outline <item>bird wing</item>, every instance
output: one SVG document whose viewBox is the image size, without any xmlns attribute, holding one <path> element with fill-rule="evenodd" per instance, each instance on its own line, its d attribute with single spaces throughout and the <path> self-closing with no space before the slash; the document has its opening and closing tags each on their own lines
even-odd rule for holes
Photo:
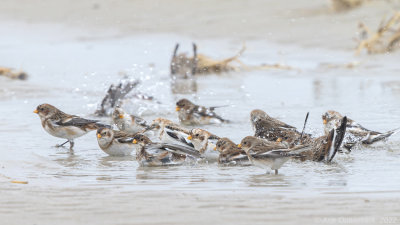
<svg viewBox="0 0 400 225">
<path fill-rule="evenodd" d="M 266 152 L 261 153 L 251 154 L 252 157 L 256 159 L 265 158 L 277 158 L 292 157 L 301 156 L 293 152 L 289 149 L 285 149 L 283 150 L 273 150 Z"/>
<path fill-rule="evenodd" d="M 165 127 L 165 131 L 167 135 L 180 143 L 181 143 L 188 146 L 193 147 L 195 146 L 190 142 L 187 139 L 188 135 L 185 133 L 174 130 L 173 131 L 169 126 Z"/>
<path fill-rule="evenodd" d="M 347 131 L 357 136 L 364 136 L 369 134 L 372 135 L 376 135 L 381 134 L 380 132 L 372 131 L 353 121 L 349 122 L 348 122 L 346 126 Z"/>
<path fill-rule="evenodd" d="M 225 120 L 214 112 L 213 109 L 204 107 L 205 106 L 196 106 L 193 110 L 193 114 L 198 117 L 209 117 L 216 118 L 222 121 L 226 121 Z"/>
<path fill-rule="evenodd" d="M 189 134 L 190 132 L 186 129 L 175 124 L 171 125 L 164 126 L 166 127 L 163 129 L 168 130 L 172 132 L 178 132 L 182 134 L 182 135 L 189 136 Z"/>
<path fill-rule="evenodd" d="M 85 119 L 80 117 L 74 116 L 75 117 L 71 117 L 64 119 L 62 119 L 55 123 L 58 125 L 67 126 L 81 126 L 89 124 L 97 123 L 99 121 L 97 120 L 93 120 Z"/>
<path fill-rule="evenodd" d="M 161 143 L 157 143 L 160 149 L 161 148 L 173 153 L 187 155 L 192 156 L 198 158 L 201 156 L 200 152 L 191 147 L 182 145 L 175 144 Z"/>
<path fill-rule="evenodd" d="M 213 111 L 217 108 L 229 107 L 228 106 L 230 105 L 223 105 L 221 106 L 213 106 L 208 108 L 212 111 Z"/>
<path fill-rule="evenodd" d="M 120 143 L 132 143 L 134 139 L 133 137 L 127 137 L 125 138 L 119 138 L 116 140 Z"/>
<path fill-rule="evenodd" d="M 271 127 L 276 127 L 288 129 L 292 129 L 296 130 L 297 129 L 293 126 L 287 124 L 277 119 L 271 117 L 268 117 L 264 119 L 268 121 L 269 121 Z"/>
<path fill-rule="evenodd" d="M 131 134 L 121 131 L 114 131 L 114 137 L 118 142 L 123 143 L 132 143 L 134 138 L 134 135 L 136 134 Z"/>
<path fill-rule="evenodd" d="M 251 151 L 255 153 L 260 154 L 274 150 L 283 149 L 287 149 L 287 148 L 284 144 L 280 143 L 272 142 L 266 140 L 257 144 L 251 148 Z"/>
<path fill-rule="evenodd" d="M 208 139 L 208 142 L 213 144 L 216 145 L 216 144 L 219 140 L 220 138 L 219 137 L 215 135 L 211 135 Z"/>
<path fill-rule="evenodd" d="M 228 163 L 234 161 L 247 161 L 248 159 L 248 158 L 247 154 L 243 151 L 234 151 L 236 152 L 231 152 L 221 153 L 219 156 L 219 162 L 222 163 Z"/>
<path fill-rule="evenodd" d="M 280 151 L 271 151 L 262 153 L 251 154 L 251 157 L 255 159 L 272 158 L 272 159 L 277 158 L 290 157 L 287 154 Z"/>
<path fill-rule="evenodd" d="M 134 120 L 136 124 L 137 123 L 139 125 L 140 125 L 146 128 L 146 129 L 150 127 L 148 126 L 146 120 L 143 119 L 143 118 L 131 116 L 132 120 Z"/>
</svg>

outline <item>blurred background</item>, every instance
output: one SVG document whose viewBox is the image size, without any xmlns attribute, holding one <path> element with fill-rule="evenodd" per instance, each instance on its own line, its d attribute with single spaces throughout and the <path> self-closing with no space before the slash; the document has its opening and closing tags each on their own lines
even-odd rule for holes
<svg viewBox="0 0 400 225">
<path fill-rule="evenodd" d="M 398 134 L 384 143 L 346 155 L 338 155 L 332 164 L 288 162 L 277 176 L 267 176 L 257 167 L 222 167 L 215 164 L 164 168 L 139 168 L 134 156 L 123 158 L 110 157 L 100 150 L 93 132 L 76 140 L 74 153 L 52 147 L 60 141 L 45 132 L 33 110 L 41 103 L 51 103 L 67 113 L 111 122 L 108 113 L 100 116 L 96 113 L 110 85 L 126 81 L 141 82 L 121 101 L 128 113 L 140 115 L 148 121 L 160 116 L 178 122 L 174 102 L 183 97 L 205 106 L 230 105 L 216 111 L 233 123 L 201 127 L 217 135 L 230 138 L 237 143 L 244 137 L 253 134 L 248 113 L 258 107 L 269 114 L 301 129 L 306 113 L 311 112 L 306 131 L 317 136 L 323 133 L 321 115 L 331 108 L 373 130 L 386 131 L 400 127 L 400 63 L 400 0 L 332 0 L 320 1 L 298 0 L 211 1 L 101 0 L 2 0 L 0 7 L 0 142 L 0 192 L 0 220 L 10 224 L 81 224 L 85 223 L 108 224 L 156 223 L 187 224 L 221 223 L 254 224 L 267 222 L 288 224 L 294 221 L 315 224 L 349 221 L 354 224 L 399 223 L 400 178 L 397 174 L 400 167 L 400 140 Z M 180 89 L 170 71 L 173 51 L 178 42 L 180 52 L 192 56 L 192 43 L 197 44 L 197 53 L 224 69 L 195 74 L 188 87 Z"/>
</svg>

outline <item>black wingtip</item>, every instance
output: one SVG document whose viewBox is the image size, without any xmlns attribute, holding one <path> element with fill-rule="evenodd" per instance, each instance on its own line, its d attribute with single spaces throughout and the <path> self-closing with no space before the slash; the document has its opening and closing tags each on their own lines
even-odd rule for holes
<svg viewBox="0 0 400 225">
<path fill-rule="evenodd" d="M 166 131 L 167 135 L 174 139 L 179 140 L 178 136 L 174 133 L 169 131 Z"/>
<path fill-rule="evenodd" d="M 190 147 L 194 148 L 194 146 L 191 142 L 187 142 L 185 138 L 184 137 L 180 137 L 173 132 L 167 131 L 166 130 L 167 135 L 168 135 L 172 138 Z"/>
<path fill-rule="evenodd" d="M 300 142 L 301 141 L 304 134 L 306 125 L 308 120 L 309 114 L 309 112 L 307 112 L 304 123 L 302 131 L 299 140 L 300 138 Z"/>
<path fill-rule="evenodd" d="M 224 123 L 231 123 L 231 121 L 226 119 L 225 119 L 220 120 Z"/>
<path fill-rule="evenodd" d="M 179 47 L 179 43 L 176 43 L 173 53 L 173 57 L 175 57 L 177 53 Z"/>
<path fill-rule="evenodd" d="M 103 129 L 106 128 L 110 129 L 113 127 L 111 125 L 99 123 L 96 123 L 96 124 L 99 129 Z"/>
<path fill-rule="evenodd" d="M 345 115 L 342 119 L 341 124 L 337 129 L 336 132 L 336 136 L 334 142 L 334 151 L 330 158 L 329 157 L 328 162 L 331 162 L 341 146 L 342 142 L 343 142 L 346 130 L 347 121 L 347 117 Z"/>
</svg>

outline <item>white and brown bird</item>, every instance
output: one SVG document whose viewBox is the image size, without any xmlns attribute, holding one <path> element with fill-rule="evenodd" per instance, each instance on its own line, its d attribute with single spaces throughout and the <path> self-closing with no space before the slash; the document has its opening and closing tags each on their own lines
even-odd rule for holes
<svg viewBox="0 0 400 225">
<path fill-rule="evenodd" d="M 313 137 L 309 134 L 304 133 L 304 129 L 308 118 L 308 112 L 307 114 L 302 133 L 297 131 L 296 128 L 269 116 L 261 110 L 253 110 L 250 115 L 251 121 L 255 130 L 255 136 L 260 137 L 269 141 L 283 143 L 288 147 L 292 147 L 298 145 L 309 145 L 312 147 L 310 151 L 304 152 L 304 156 L 303 158 L 315 161 L 323 161 L 330 162 L 336 154 L 339 149 L 334 143 L 342 143 L 346 130 L 346 128 L 342 121 L 347 121 L 347 117 L 343 117 L 343 119 L 339 121 L 339 125 L 343 125 L 330 130 L 325 135 L 318 137 Z"/>
<path fill-rule="evenodd" d="M 326 134 L 316 138 L 310 138 L 305 140 L 301 143 L 311 146 L 311 149 L 302 153 L 303 158 L 301 159 L 316 161 L 323 161 L 328 163 L 332 161 L 336 154 L 338 152 L 346 134 L 346 129 L 347 117 L 343 117 L 339 122 L 338 127 L 332 129 Z"/>
<path fill-rule="evenodd" d="M 246 136 L 248 137 L 243 138 L 241 142 L 238 147 L 243 149 L 246 153 L 251 163 L 258 167 L 274 170 L 277 175 L 279 170 L 285 162 L 294 157 L 301 157 L 299 152 L 308 150 L 311 147 L 301 145 L 288 149 L 285 145 L 281 143 L 273 142 L 260 138 L 251 136 Z"/>
<path fill-rule="evenodd" d="M 215 113 L 214 111 L 217 107 L 207 107 L 196 105 L 190 101 L 186 99 L 180 99 L 176 104 L 176 111 L 178 111 L 178 116 L 181 123 L 191 125 L 195 125 L 216 124 L 225 122 L 229 122 L 230 121 L 224 119 Z M 224 106 L 219 106 L 219 107 L 223 107 Z"/>
<path fill-rule="evenodd" d="M 113 121 L 117 126 L 119 130 L 130 133 L 134 134 L 135 133 L 142 132 L 147 129 L 149 128 L 146 121 L 143 119 L 137 116 L 131 115 L 127 113 L 120 107 L 116 107 L 113 112 L 112 117 Z"/>
<path fill-rule="evenodd" d="M 270 116 L 265 112 L 264 111 L 259 109 L 254 109 L 256 110 L 252 110 L 250 114 L 250 119 L 252 123 L 254 131 L 255 130 L 257 129 L 256 124 L 257 121 L 262 120 L 269 120 L 275 126 L 273 127 L 278 127 L 287 129 L 292 130 L 296 130 L 296 128 Z"/>
<path fill-rule="evenodd" d="M 346 150 L 351 151 L 352 148 L 357 145 L 362 145 L 366 146 L 386 139 L 398 131 L 397 129 L 382 133 L 380 132 L 369 130 L 353 120 L 347 118 L 346 129 L 346 134 L 343 141 L 342 145 Z M 327 133 L 332 129 L 338 128 L 343 117 L 341 114 L 335 111 L 331 110 L 323 114 L 322 117 L 324 128 L 325 133 Z"/>
<path fill-rule="evenodd" d="M 156 118 L 149 127 L 144 132 L 152 131 L 155 133 L 155 137 L 160 141 L 164 143 L 171 143 L 188 145 L 189 147 L 193 147 L 193 144 L 189 141 L 187 141 L 187 137 L 189 136 L 189 130 L 188 130 L 169 120 L 164 118 Z"/>
<path fill-rule="evenodd" d="M 303 143 L 297 145 L 293 145 L 288 148 L 287 145 L 282 143 L 251 136 L 245 137 L 241 142 L 240 147 L 245 150 L 251 162 L 261 167 L 268 168 L 276 171 L 288 160 L 294 157 L 302 160 L 306 160 L 331 162 L 340 147 L 346 132 L 347 117 L 343 117 L 338 128 L 332 130 L 326 135 L 315 138 L 311 138 Z"/>
<path fill-rule="evenodd" d="M 51 135 L 60 138 L 68 140 L 60 145 L 56 145 L 56 147 L 60 147 L 64 145 L 69 142 L 70 144 L 70 149 L 72 149 L 74 145 L 74 139 L 75 139 L 84 135 L 91 131 L 96 130 L 103 127 L 110 127 L 109 125 L 105 125 L 98 122 L 98 120 L 91 120 L 82 118 L 78 116 L 72 115 L 65 113 L 53 106 L 49 104 L 40 104 L 33 112 L 38 114 L 41 120 L 42 127 Z"/>
<path fill-rule="evenodd" d="M 125 156 L 130 155 L 132 151 L 136 149 L 134 144 L 132 143 L 134 138 L 134 134 L 128 133 L 121 131 L 114 130 L 107 128 L 99 128 L 97 131 L 97 139 L 99 147 L 106 153 L 111 156 Z"/>
<path fill-rule="evenodd" d="M 300 143 L 301 142 L 305 142 L 311 139 L 311 135 L 303 132 L 299 132 L 295 127 L 287 124 L 277 119 L 271 117 L 266 113 L 261 110 L 257 109 L 250 112 L 250 118 L 253 128 L 255 132 L 254 136 L 266 139 L 270 141 L 281 142 L 289 146 Z"/>
<path fill-rule="evenodd" d="M 179 165 L 184 163 L 189 159 L 195 160 L 200 157 L 200 153 L 193 148 L 186 146 L 174 144 L 162 143 L 158 143 L 152 142 L 149 138 L 142 134 L 136 134 L 132 143 L 138 145 L 139 147 L 136 152 L 136 158 L 138 162 L 141 166 L 158 166 Z"/>
<path fill-rule="evenodd" d="M 218 158 L 218 154 L 214 149 L 218 140 L 220 139 L 219 137 L 205 130 L 198 128 L 194 128 L 189 132 L 189 136 L 186 138 L 191 141 L 195 149 L 200 152 L 200 154 L 209 160 L 217 160 Z"/>
<path fill-rule="evenodd" d="M 215 150 L 219 152 L 218 162 L 219 164 L 240 165 L 245 165 L 249 163 L 249 160 L 247 155 L 245 151 L 237 146 L 237 145 L 228 138 L 224 137 L 225 138 L 220 138 L 216 144 Z"/>
</svg>

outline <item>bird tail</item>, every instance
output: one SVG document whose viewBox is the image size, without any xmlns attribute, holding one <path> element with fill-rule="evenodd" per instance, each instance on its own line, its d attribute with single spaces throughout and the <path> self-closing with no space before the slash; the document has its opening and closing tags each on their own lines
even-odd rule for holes
<svg viewBox="0 0 400 225">
<path fill-rule="evenodd" d="M 221 105 L 219 106 L 212 106 L 208 108 L 212 111 L 213 111 L 218 108 L 229 107 L 232 105 Z"/>
<path fill-rule="evenodd" d="M 399 132 L 400 128 L 397 128 L 390 131 L 376 135 L 375 134 L 372 138 L 371 136 L 367 138 L 368 139 L 362 141 L 363 144 L 370 144 L 386 139 L 392 135 L 398 132 Z"/>
<path fill-rule="evenodd" d="M 220 118 L 221 122 L 225 123 L 229 123 L 232 121 L 225 119 L 224 119 L 220 117 L 219 120 Z"/>
</svg>

